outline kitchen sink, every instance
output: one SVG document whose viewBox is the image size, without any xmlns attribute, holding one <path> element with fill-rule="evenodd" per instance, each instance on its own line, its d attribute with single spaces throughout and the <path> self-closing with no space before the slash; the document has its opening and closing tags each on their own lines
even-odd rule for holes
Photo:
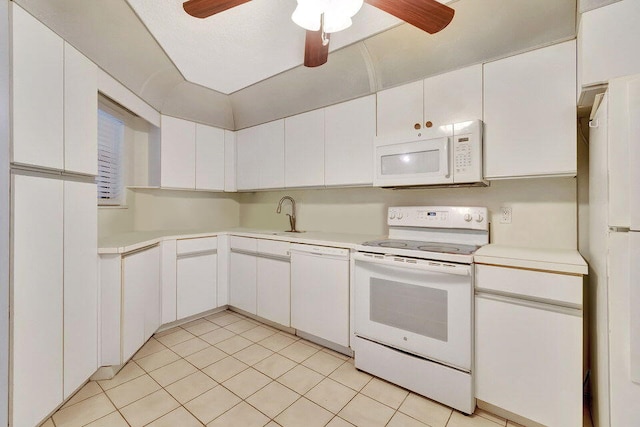
<svg viewBox="0 0 640 427">
<path fill-rule="evenodd" d="M 300 234 L 301 233 L 305 233 L 305 231 L 284 231 L 282 232 L 272 232 L 269 234 L 274 235 L 283 236 Z"/>
</svg>

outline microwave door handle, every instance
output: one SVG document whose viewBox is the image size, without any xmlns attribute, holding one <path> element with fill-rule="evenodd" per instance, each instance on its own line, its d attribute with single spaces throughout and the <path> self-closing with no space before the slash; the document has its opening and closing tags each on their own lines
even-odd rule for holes
<svg viewBox="0 0 640 427">
<path fill-rule="evenodd" d="M 450 138 L 446 136 L 443 151 L 443 155 L 441 159 L 443 166 L 444 164 L 444 169 L 443 171 L 446 178 L 450 178 L 449 158 L 449 154 Z"/>
</svg>

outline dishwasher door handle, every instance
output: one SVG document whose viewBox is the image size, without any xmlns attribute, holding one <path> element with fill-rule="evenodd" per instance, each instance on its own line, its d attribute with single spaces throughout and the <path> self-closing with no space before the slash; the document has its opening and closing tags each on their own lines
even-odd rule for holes
<svg viewBox="0 0 640 427">
<path fill-rule="evenodd" d="M 348 249 L 332 247 L 318 246 L 299 244 L 293 244 L 290 249 L 291 254 L 298 254 L 316 256 L 330 257 L 332 258 L 349 260 L 349 253 L 350 253 Z"/>
</svg>

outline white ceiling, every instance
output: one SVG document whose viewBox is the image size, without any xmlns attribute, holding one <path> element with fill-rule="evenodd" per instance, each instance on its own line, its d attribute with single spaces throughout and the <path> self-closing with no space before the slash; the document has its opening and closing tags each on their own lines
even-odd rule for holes
<svg viewBox="0 0 640 427">
<path fill-rule="evenodd" d="M 188 16 L 182 9 L 180 0 L 12 0 L 56 32 L 137 95 L 164 114 L 228 129 L 240 129 L 366 95 L 384 89 L 474 64 L 481 63 L 573 38 L 576 33 L 576 0 L 463 0 L 450 2 L 456 13 L 452 23 L 440 33 L 430 35 L 410 25 L 389 23 L 393 27 L 366 38 L 367 32 L 376 32 L 381 22 L 369 17 L 369 12 L 387 19 L 383 12 L 364 8 L 351 29 L 333 36 L 328 64 L 314 68 L 302 67 L 304 30 L 296 28 L 289 18 L 296 0 L 256 0 L 202 21 Z M 253 27 L 233 26 L 217 37 L 202 29 L 193 31 L 194 42 L 183 41 L 185 30 L 171 30 L 177 21 L 185 20 L 199 28 L 218 18 L 216 30 L 236 13 L 249 15 L 248 21 L 235 17 L 236 22 L 253 22 Z M 149 31 L 150 19 L 142 17 L 144 8 L 152 9 L 147 15 L 158 14 L 164 16 L 161 26 L 170 40 L 160 43 L 157 31 Z M 278 19 L 285 28 L 268 33 L 279 42 L 268 41 L 264 30 L 254 31 L 272 23 Z M 179 53 L 188 53 L 190 57 L 179 60 L 167 50 L 171 44 Z M 225 55 L 202 53 L 213 47 L 224 50 L 222 45 L 228 45 Z M 175 10 L 172 15 L 162 15 L 163 8 Z M 293 30 L 293 36 L 276 36 Z M 282 9 L 276 19 L 269 14 Z M 243 88 L 228 95 L 223 92 L 234 91 L 233 87 Z M 615 0 L 581 0 L 596 2 L 606 2 Z M 198 79 L 210 79 L 214 83 L 205 83 Z"/>
<path fill-rule="evenodd" d="M 158 1 L 154 0 L 127 0 L 130 5 L 186 79 L 194 83 L 228 94 L 302 64 L 304 54 L 305 30 L 297 26 L 290 18 L 296 6 L 296 0 L 254 0 L 204 19 L 192 17 L 183 10 L 183 0 Z M 354 18 L 352 28 L 331 35 L 330 50 L 335 50 L 390 28 L 403 22 L 380 10 L 365 4 Z"/>
</svg>

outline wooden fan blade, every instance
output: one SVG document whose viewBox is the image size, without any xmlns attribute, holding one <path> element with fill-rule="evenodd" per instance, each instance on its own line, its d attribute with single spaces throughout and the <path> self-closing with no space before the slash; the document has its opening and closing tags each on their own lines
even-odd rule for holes
<svg viewBox="0 0 640 427">
<path fill-rule="evenodd" d="M 455 10 L 435 0 L 365 0 L 365 2 L 386 12 L 418 28 L 431 34 L 437 33 L 446 27 L 451 21 L 455 13 Z"/>
<path fill-rule="evenodd" d="M 205 18 L 250 1 L 251 0 L 190 0 L 183 3 L 184 10 L 190 15 L 199 18 Z"/>
<path fill-rule="evenodd" d="M 309 67 L 316 67 L 322 65 L 327 62 L 329 50 L 329 34 L 325 34 L 326 45 L 323 45 L 322 29 L 318 31 L 306 31 L 305 48 L 304 66 Z"/>
</svg>

